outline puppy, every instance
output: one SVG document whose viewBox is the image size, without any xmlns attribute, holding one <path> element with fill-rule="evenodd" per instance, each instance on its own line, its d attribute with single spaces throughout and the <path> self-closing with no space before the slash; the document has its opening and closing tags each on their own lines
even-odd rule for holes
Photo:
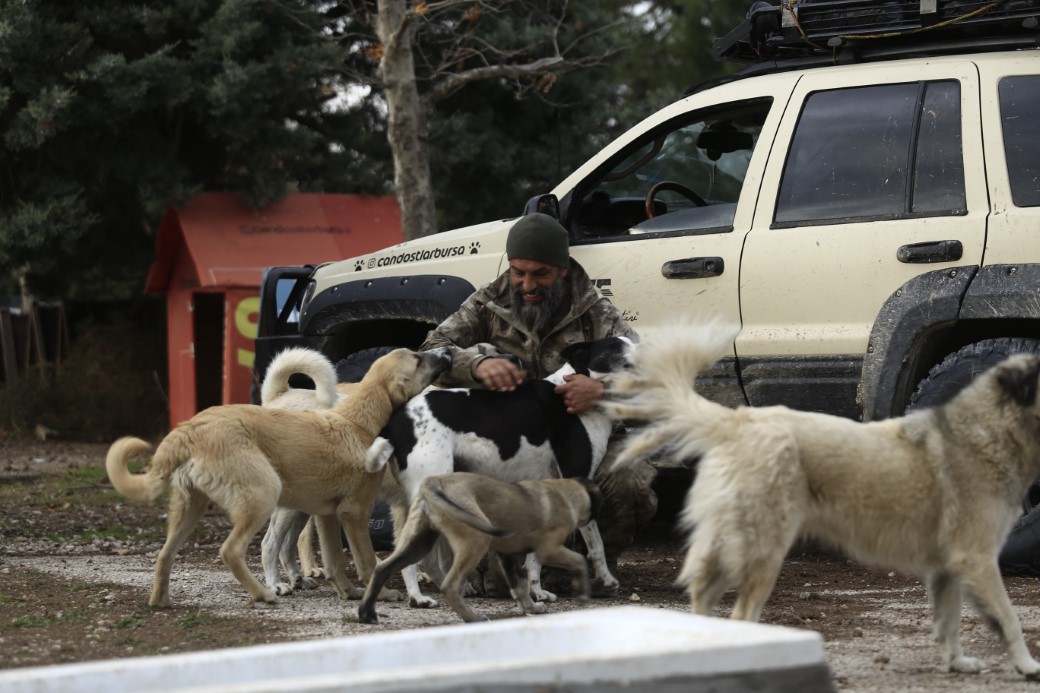
<svg viewBox="0 0 1040 693">
<path fill-rule="evenodd" d="M 680 522 L 690 532 L 689 547 L 679 580 L 689 592 L 694 613 L 709 614 L 727 589 L 739 591 L 731 617 L 758 621 L 790 546 L 801 536 L 815 537 L 837 546 L 859 561 L 916 575 L 924 580 L 935 614 L 935 633 L 945 665 L 950 671 L 976 673 L 982 663 L 961 653 L 959 626 L 963 589 L 982 617 L 1000 633 L 1016 670 L 1029 677 L 1040 675 L 1040 664 L 1031 657 L 1000 575 L 997 558 L 1029 485 L 1040 472 L 1040 403 L 1037 398 L 1040 361 L 1032 355 L 1016 355 L 987 371 L 945 405 L 882 421 L 866 423 L 778 406 L 730 409 L 704 399 L 691 388 L 696 376 L 731 348 L 736 331 L 711 324 L 668 326 L 645 336 L 633 375 L 616 384 L 617 402 L 605 405 L 614 415 L 650 421 L 622 452 L 619 462 L 665 446 L 674 456 L 702 458 Z"/>
<path fill-rule="evenodd" d="M 633 341 L 622 337 L 611 337 L 572 345 L 561 352 L 567 364 L 547 379 L 525 381 L 518 389 L 507 393 L 462 388 L 431 390 L 414 399 L 394 414 L 369 452 L 365 468 L 373 472 L 382 470 L 392 455 L 395 461 L 391 468 L 399 487 L 396 495 L 384 484 L 396 527 L 404 525 L 409 503 L 415 498 L 423 478 L 455 471 L 474 472 L 507 481 L 559 477 L 591 479 L 603 458 L 614 421 L 597 408 L 580 414 L 568 414 L 562 398 L 553 391 L 566 375 L 579 372 L 609 383 L 613 375 L 629 367 Z M 616 593 L 620 585 L 607 566 L 597 523 L 593 521 L 580 528 L 596 578 L 608 592 Z M 419 607 L 436 606 L 436 601 L 421 593 L 414 566 L 407 566 L 403 573 L 410 604 Z M 556 596 L 540 588 L 540 566 L 533 555 L 528 562 L 529 580 L 535 599 L 553 601 Z"/>
<path fill-rule="evenodd" d="M 270 408 L 299 410 L 331 408 L 356 387 L 357 383 L 338 383 L 334 366 L 321 352 L 307 348 L 293 347 L 282 351 L 273 359 L 267 370 L 261 388 L 261 405 Z M 317 567 L 313 549 L 313 521 L 306 513 L 279 506 L 272 515 L 261 544 L 265 584 L 279 596 L 290 594 L 295 589 L 315 589 L 318 584 L 314 578 L 323 577 L 325 572 Z M 315 386 L 313 390 L 289 387 L 289 379 L 294 374 L 302 374 L 311 379 Z M 279 562 L 289 578 L 287 582 L 279 582 L 277 567 Z"/>
<path fill-rule="evenodd" d="M 220 550 L 221 557 L 255 601 L 274 602 L 277 596 L 250 573 L 245 558 L 249 543 L 279 505 L 319 516 L 319 536 L 326 561 L 333 562 L 333 578 L 341 598 L 360 597 L 363 591 L 354 587 L 343 569 L 337 518 L 342 522 L 361 575 L 367 581 L 376 562 L 367 523 L 382 475 L 366 473 L 363 464 L 367 449 L 395 409 L 422 390 L 451 365 L 446 349 L 419 353 L 400 348 L 377 360 L 351 396 L 330 409 L 305 411 L 283 410 L 238 404 L 210 407 L 168 433 L 156 450 L 147 473 L 131 474 L 126 467 L 130 458 L 151 451 L 151 445 L 137 438 L 122 438 L 112 445 L 105 460 L 108 476 L 116 490 L 134 502 L 150 501 L 170 492 L 167 539 L 157 558 L 150 606 L 170 607 L 169 578 L 175 555 L 212 499 L 228 513 L 234 526 Z"/>
<path fill-rule="evenodd" d="M 595 484 L 584 477 L 513 482 L 504 482 L 479 474 L 458 472 L 423 478 L 409 510 L 407 522 L 399 533 L 396 550 L 388 558 L 377 564 L 359 608 L 359 620 L 364 623 L 378 623 L 374 599 L 391 574 L 407 565 L 413 565 L 432 549 L 437 539 L 442 535 L 451 547 L 454 556 L 452 565 L 441 585 L 443 596 L 465 622 L 488 620 L 470 609 L 463 599 L 463 585 L 466 577 L 489 550 L 497 554 L 509 583 L 510 591 L 525 614 L 545 613 L 545 604 L 533 602 L 522 565 L 525 555 L 533 552 L 542 564 L 555 566 L 574 572 L 584 601 L 590 597 L 586 558 L 566 548 L 563 543 L 574 530 L 592 521 L 603 498 Z"/>
</svg>

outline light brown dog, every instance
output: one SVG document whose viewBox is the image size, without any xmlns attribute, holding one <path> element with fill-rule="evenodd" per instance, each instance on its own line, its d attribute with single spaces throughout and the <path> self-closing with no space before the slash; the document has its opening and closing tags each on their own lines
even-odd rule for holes
<svg viewBox="0 0 1040 693">
<path fill-rule="evenodd" d="M 998 568 L 998 554 L 1018 513 L 1027 488 L 1040 472 L 1040 403 L 1037 398 L 1040 361 L 1033 355 L 1016 355 L 983 373 L 945 405 L 870 424 L 781 406 L 726 408 L 695 393 L 694 378 L 730 349 L 736 330 L 681 324 L 645 332 L 633 377 L 615 386 L 621 401 L 607 407 L 614 415 L 651 422 L 631 440 L 618 461 L 662 448 L 681 458 L 700 457 L 696 478 L 687 498 L 682 523 L 690 533 L 690 545 L 679 580 L 689 591 L 693 612 L 709 615 L 726 589 L 739 591 L 731 617 L 758 620 L 790 547 L 800 537 L 814 537 L 837 546 L 859 561 L 921 577 L 925 583 L 935 614 L 935 633 L 946 665 L 951 671 L 976 673 L 983 665 L 962 653 L 959 636 L 963 589 L 982 617 L 1001 635 L 1016 670 L 1032 678 L 1040 674 L 1040 665 L 1030 654 Z"/>
<path fill-rule="evenodd" d="M 440 586 L 444 598 L 465 622 L 488 620 L 470 609 L 463 599 L 463 590 L 467 576 L 489 550 L 497 555 L 509 583 L 511 593 L 525 613 L 545 613 L 545 604 L 532 601 L 524 562 L 527 554 L 534 552 L 541 564 L 559 567 L 573 572 L 580 585 L 578 592 L 585 601 L 589 598 L 590 588 L 586 558 L 566 548 L 564 543 L 569 535 L 594 518 L 603 498 L 594 483 L 585 477 L 507 482 L 479 474 L 456 472 L 424 478 L 409 509 L 407 520 L 396 539 L 397 545 L 392 555 L 377 564 L 359 608 L 359 620 L 364 623 L 378 623 L 374 604 L 377 595 L 391 574 L 418 561 L 431 551 L 440 535 L 445 538 L 453 552 L 453 562 Z"/>
<path fill-rule="evenodd" d="M 362 577 L 370 576 L 376 560 L 367 526 L 381 475 L 364 472 L 365 453 L 394 410 L 422 390 L 450 365 L 450 357 L 444 349 L 420 353 L 400 348 L 377 360 L 352 394 L 329 410 L 294 411 L 235 404 L 208 408 L 169 433 L 158 447 L 145 474 L 131 474 L 126 465 L 132 457 L 150 452 L 151 446 L 143 440 L 127 437 L 114 442 L 107 455 L 106 470 L 116 490 L 134 502 L 150 501 L 170 492 L 167 539 L 157 558 L 150 605 L 170 607 L 169 579 L 174 557 L 212 499 L 229 514 L 234 527 L 220 549 L 221 557 L 255 601 L 274 602 L 277 596 L 252 575 L 245 561 L 249 543 L 279 505 L 319 516 L 319 538 L 326 561 L 343 561 L 338 539 L 341 521 Z M 349 581 L 341 565 L 332 566 L 334 579 L 341 576 L 344 583 L 335 585 L 342 596 L 357 598 L 363 593 Z"/>
<path fill-rule="evenodd" d="M 331 408 L 357 387 L 357 383 L 338 383 L 335 368 L 329 359 L 320 352 L 309 348 L 295 347 L 283 350 L 269 364 L 261 388 L 261 406 L 279 409 L 305 410 Z M 262 541 L 262 563 L 266 586 L 280 596 L 290 594 L 296 589 L 315 589 L 319 585 L 315 578 L 324 578 L 328 572 L 318 567 L 314 549 L 314 519 L 305 513 L 279 506 L 273 513 Z M 314 384 L 314 389 L 292 388 L 288 382 L 295 373 L 307 376 Z M 278 581 L 278 566 L 279 562 L 288 578 L 286 582 Z M 401 597 L 397 592 L 387 591 L 381 598 L 395 599 Z"/>
</svg>

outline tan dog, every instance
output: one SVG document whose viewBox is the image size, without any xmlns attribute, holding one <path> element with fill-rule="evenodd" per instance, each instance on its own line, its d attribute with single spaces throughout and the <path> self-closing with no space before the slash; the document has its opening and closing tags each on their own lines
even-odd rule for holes
<svg viewBox="0 0 1040 693">
<path fill-rule="evenodd" d="M 261 405 L 267 407 L 281 409 L 302 410 L 331 408 L 357 387 L 357 383 L 338 383 L 334 366 L 322 353 L 309 348 L 293 347 L 282 351 L 270 362 L 261 387 Z M 265 584 L 279 596 L 291 594 L 294 589 L 315 589 L 318 585 L 315 579 L 325 577 L 327 572 L 318 567 L 313 547 L 314 521 L 308 514 L 279 506 L 272 515 L 261 545 Z M 289 380 L 293 374 L 302 374 L 311 379 L 315 386 L 313 390 L 290 387 Z M 278 579 L 278 567 L 279 561 L 289 580 L 281 583 Z"/>
<path fill-rule="evenodd" d="M 442 594 L 457 614 L 467 622 L 487 620 L 470 609 L 462 598 L 466 577 L 490 549 L 499 556 L 513 596 L 525 613 L 545 613 L 545 604 L 532 601 L 524 561 L 527 554 L 533 552 L 542 564 L 559 567 L 574 572 L 579 582 L 581 598 L 587 600 L 590 592 L 587 562 L 582 555 L 566 548 L 564 543 L 569 535 L 594 518 L 603 497 L 594 483 L 584 477 L 513 482 L 500 481 L 481 474 L 457 472 L 425 477 L 409 509 L 407 520 L 397 538 L 397 546 L 390 556 L 377 564 L 359 608 L 359 620 L 364 623 L 378 623 L 374 604 L 376 596 L 392 573 L 417 562 L 431 551 L 440 535 L 446 539 L 453 553 L 453 562 L 441 585 Z"/>
<path fill-rule="evenodd" d="M 945 405 L 878 422 L 865 423 L 778 406 L 729 409 L 701 397 L 691 387 L 695 377 L 730 349 L 736 331 L 707 326 L 678 325 L 645 334 L 634 377 L 615 386 L 623 400 L 607 407 L 617 416 L 651 421 L 630 443 L 620 460 L 663 448 L 682 458 L 701 457 L 695 482 L 688 495 L 681 524 L 690 532 L 690 545 L 679 580 L 689 591 L 693 612 L 708 615 L 727 589 L 739 590 L 732 617 L 758 621 L 790 546 L 802 535 L 836 544 L 856 560 L 922 577 L 935 612 L 935 632 L 946 666 L 954 672 L 980 672 L 981 662 L 963 655 L 958 635 L 963 588 L 981 616 L 998 631 L 1017 670 L 1030 677 L 1040 674 L 1040 664 L 1029 654 L 1018 619 L 1002 583 L 997 558 L 1029 485 L 1040 472 L 1040 403 L 1037 398 L 1040 363 L 1036 356 L 1016 355 L 982 374 Z"/>
<path fill-rule="evenodd" d="M 151 446 L 141 439 L 124 438 L 112 444 L 105 463 L 109 478 L 117 490 L 132 501 L 151 501 L 170 491 L 167 539 L 157 559 L 150 605 L 170 607 L 169 581 L 173 558 L 212 499 L 228 513 L 234 526 L 219 553 L 237 579 L 256 601 L 275 602 L 277 596 L 250 573 L 245 558 L 249 543 L 279 505 L 319 516 L 319 538 L 326 561 L 343 561 L 339 543 L 339 517 L 362 576 L 369 577 L 376 562 L 367 523 L 382 476 L 364 472 L 365 453 L 394 410 L 428 385 L 451 364 L 446 350 L 418 353 L 400 348 L 377 360 L 352 394 L 331 409 L 306 411 L 282 410 L 235 404 L 208 408 L 169 433 L 156 450 L 147 474 L 131 474 L 126 467 L 130 458 L 150 452 Z M 360 597 L 362 592 L 351 584 L 340 564 L 332 567 L 341 597 Z"/>
</svg>

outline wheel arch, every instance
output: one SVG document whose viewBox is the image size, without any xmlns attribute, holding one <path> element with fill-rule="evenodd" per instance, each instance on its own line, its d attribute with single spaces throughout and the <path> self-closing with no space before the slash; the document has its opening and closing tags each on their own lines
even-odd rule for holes
<svg viewBox="0 0 1040 693">
<path fill-rule="evenodd" d="M 473 285 L 463 278 L 440 275 L 388 277 L 347 282 L 330 287 L 315 296 L 300 314 L 300 332 L 306 335 L 321 338 L 321 350 L 334 361 L 350 353 L 364 349 L 387 345 L 417 347 L 424 341 L 427 332 L 453 313 L 474 291 Z"/>
<path fill-rule="evenodd" d="M 1040 338 L 1040 301 L 1036 297 L 1036 287 L 1040 285 L 1040 264 L 948 268 L 915 277 L 893 294 L 879 312 L 865 357 L 859 390 L 864 421 L 877 420 L 904 413 L 915 388 L 931 369 L 948 355 L 967 345 L 981 340 L 1004 337 Z"/>
</svg>

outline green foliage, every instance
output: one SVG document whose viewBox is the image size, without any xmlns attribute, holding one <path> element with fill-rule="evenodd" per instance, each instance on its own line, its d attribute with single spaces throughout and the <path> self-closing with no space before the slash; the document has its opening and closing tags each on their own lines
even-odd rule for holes
<svg viewBox="0 0 1040 693">
<path fill-rule="evenodd" d="M 330 96 L 341 49 L 322 33 L 324 18 L 304 3 L 263 0 L 175 0 L 165 3 L 127 3 L 122 0 L 83 0 L 72 4 L 58 0 L 0 0 L 0 241 L 0 265 L 11 270 L 27 267 L 32 288 L 44 297 L 99 299 L 137 295 L 154 252 L 153 233 L 166 206 L 184 204 L 199 190 L 236 191 L 256 207 L 278 199 L 291 190 L 338 190 L 350 177 L 338 173 L 347 160 L 335 145 L 348 139 L 351 120 L 327 115 L 324 107 Z M 0 277 L 0 290 L 12 291 L 11 277 Z"/>
<path fill-rule="evenodd" d="M 621 21 L 620 2 L 563 2 L 556 0 L 545 3 L 510 2 L 502 12 L 481 14 L 475 21 L 459 23 L 485 43 L 494 45 L 522 62 L 536 60 L 554 40 L 567 60 L 584 66 L 534 83 L 516 79 L 486 80 L 472 83 L 434 106 L 430 120 L 430 149 L 440 228 L 446 229 L 520 214 L 528 197 L 547 192 L 596 151 L 623 131 L 623 123 L 613 116 L 622 103 L 623 91 L 613 78 L 612 63 L 634 40 L 628 22 Z M 455 69 L 475 68 L 476 58 L 452 64 Z M 429 40 L 428 34 L 420 34 L 420 41 Z"/>
</svg>

